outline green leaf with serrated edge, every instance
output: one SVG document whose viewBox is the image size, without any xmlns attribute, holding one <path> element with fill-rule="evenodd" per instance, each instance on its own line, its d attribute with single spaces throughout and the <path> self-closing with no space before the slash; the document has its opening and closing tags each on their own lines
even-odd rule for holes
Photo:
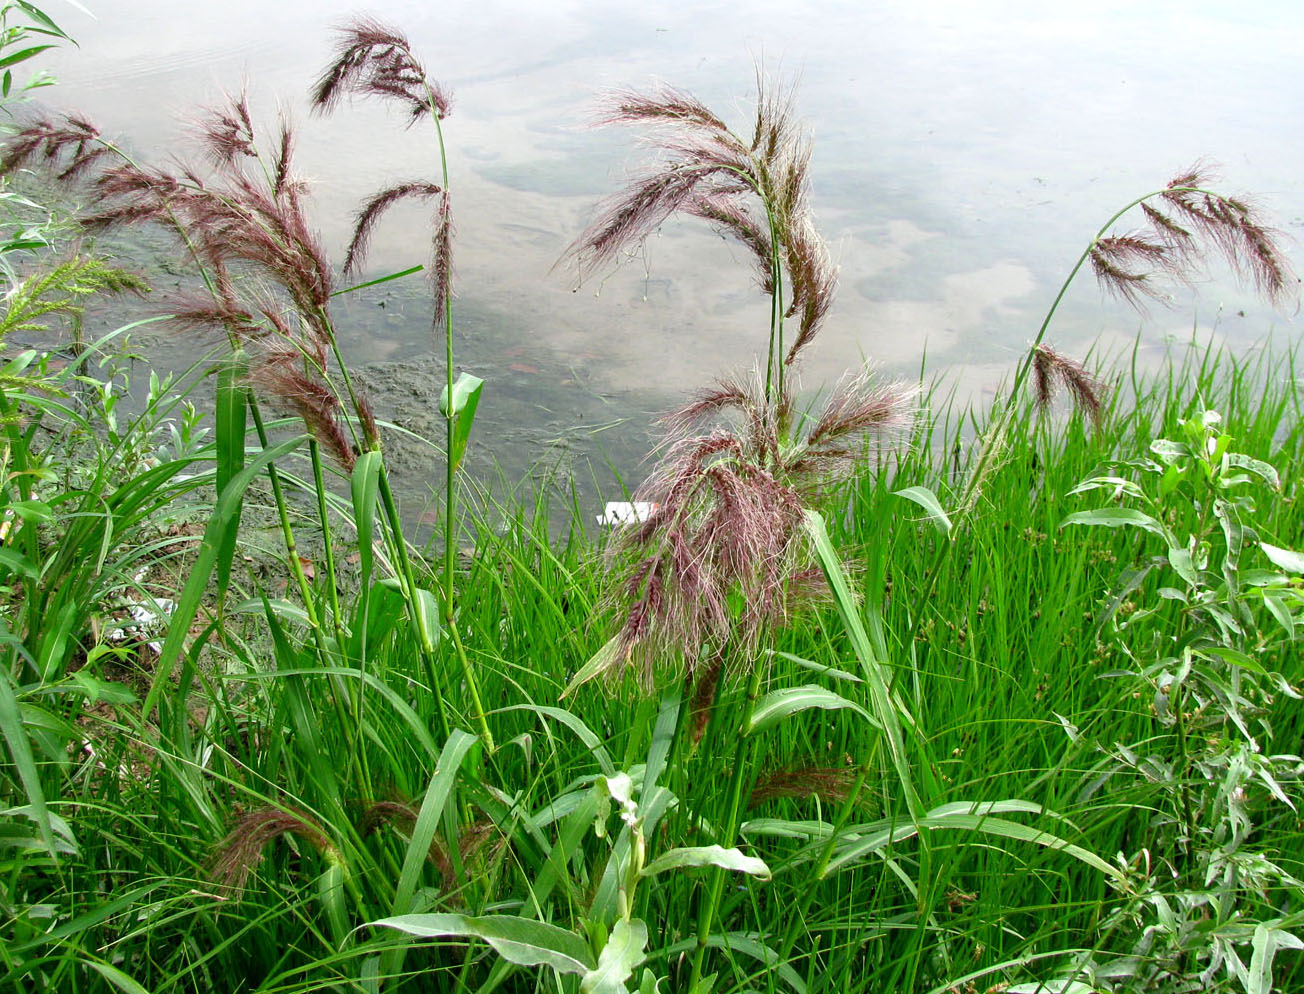
<svg viewBox="0 0 1304 994">
<path fill-rule="evenodd" d="M 626 982 L 636 967 L 644 960 L 648 936 L 646 924 L 638 919 L 628 921 L 621 919 L 616 922 L 607 941 L 599 954 L 597 965 L 582 978 L 580 986 L 581 994 L 627 994 Z"/>
<path fill-rule="evenodd" d="M 1293 550 L 1280 547 L 1260 541 L 1259 546 L 1270 561 L 1280 568 L 1292 573 L 1304 574 L 1304 554 Z"/>
<path fill-rule="evenodd" d="M 238 472 L 220 493 L 191 570 L 169 622 L 168 632 L 155 667 L 154 677 L 142 708 L 142 714 L 149 715 L 157 704 L 160 696 L 183 649 L 192 622 L 207 591 L 208 583 L 215 565 L 222 536 L 231 523 L 235 508 L 252 479 L 270 463 L 290 453 L 304 442 L 304 436 L 299 436 L 262 451 L 251 462 Z"/>
<path fill-rule="evenodd" d="M 756 857 L 747 856 L 735 848 L 726 849 L 718 845 L 698 847 L 682 847 L 669 850 L 647 864 L 639 874 L 644 877 L 652 877 L 668 871 L 693 869 L 711 866 L 754 876 L 763 881 L 769 881 L 772 872 L 764 861 Z"/>
<path fill-rule="evenodd" d="M 485 941 L 503 958 L 519 966 L 547 966 L 561 973 L 585 975 L 597 966 L 586 942 L 574 933 L 550 924 L 514 916 L 501 915 L 474 917 L 455 914 L 414 914 L 387 918 L 367 923 L 363 927 L 380 927 L 393 929 L 418 938 L 438 938 L 442 937 L 473 938 Z"/>
<path fill-rule="evenodd" d="M 808 709 L 836 710 L 845 709 L 852 710 L 874 724 L 878 724 L 863 707 L 832 691 L 817 685 L 802 685 L 773 691 L 758 700 L 752 710 L 747 723 L 745 734 L 755 734 L 772 727 L 791 715 Z"/>
<path fill-rule="evenodd" d="M 1167 541 L 1169 537 L 1160 522 L 1141 511 L 1131 508 L 1104 508 L 1072 513 L 1059 524 L 1061 528 L 1073 525 L 1080 525 L 1114 527 L 1137 527 L 1161 537 Z"/>
<path fill-rule="evenodd" d="M 931 489 L 923 486 L 913 486 L 897 491 L 893 491 L 893 495 L 901 497 L 914 503 L 925 511 L 929 520 L 934 524 L 943 535 L 949 535 L 952 529 L 952 523 L 936 495 Z"/>
<path fill-rule="evenodd" d="M 455 420 L 448 457 L 455 471 L 459 467 L 467 447 L 472 426 L 484 384 L 484 380 L 467 373 L 462 373 L 453 386 L 452 403 L 450 408 L 447 386 L 441 393 L 440 413 Z"/>
</svg>

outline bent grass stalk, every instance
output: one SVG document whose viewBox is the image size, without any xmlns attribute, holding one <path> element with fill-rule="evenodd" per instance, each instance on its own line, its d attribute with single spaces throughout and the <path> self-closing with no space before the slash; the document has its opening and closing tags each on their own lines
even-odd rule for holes
<svg viewBox="0 0 1304 994">
<path fill-rule="evenodd" d="M 979 436 L 977 460 L 967 477 L 959 502 L 960 514 L 951 518 L 967 519 L 996 460 L 1000 455 L 1026 381 L 1042 357 L 1045 338 L 1065 296 L 1084 265 L 1091 261 L 1102 285 L 1139 309 L 1141 295 L 1162 299 L 1149 274 L 1122 267 L 1100 250 L 1116 223 L 1140 206 L 1158 237 L 1156 242 L 1129 235 L 1115 240 L 1124 244 L 1115 257 L 1131 263 L 1140 260 L 1157 264 L 1179 280 L 1186 278 L 1202 257 L 1195 245 L 1195 234 L 1205 235 L 1237 271 L 1246 271 L 1258 291 L 1273 304 L 1291 295 L 1290 274 L 1273 232 L 1257 221 L 1243 202 L 1209 188 L 1197 165 L 1165 186 L 1134 198 L 1110 216 L 1083 250 L 1064 279 L 1015 372 L 1009 390 Z M 919 603 L 927 605 L 954 544 L 955 533 L 952 529 L 938 550 L 924 583 Z M 1163 198 L 1184 219 L 1194 221 L 1195 233 L 1181 227 L 1149 204 Z M 924 613 L 919 611 L 908 635 L 913 639 Z M 1199 197 L 1202 202 L 1193 206 L 1190 199 Z"/>
</svg>

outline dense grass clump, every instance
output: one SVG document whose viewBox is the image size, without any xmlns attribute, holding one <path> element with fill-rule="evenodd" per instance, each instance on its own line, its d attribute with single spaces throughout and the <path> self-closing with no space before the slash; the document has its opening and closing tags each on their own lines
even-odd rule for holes
<svg viewBox="0 0 1304 994">
<path fill-rule="evenodd" d="M 451 103 L 397 31 L 363 19 L 346 28 L 313 99 L 330 110 L 348 93 L 389 98 L 440 133 L 439 181 L 406 181 L 364 202 L 347 266 L 357 263 L 381 213 L 407 198 L 434 199 L 432 313 L 447 364 L 442 546 L 427 557 L 406 538 L 386 467 L 387 430 L 340 358 L 331 307 L 341 288 L 311 225 L 307 186 L 293 175 L 291 126 L 262 142 L 242 96 L 204 119 L 207 165 L 141 166 L 82 119 L 31 121 L 6 146 L 4 169 L 42 168 L 91 191 L 90 227 L 151 224 L 191 255 L 202 293 L 168 303 L 164 320 L 224 337 L 211 420 L 187 402 L 196 377 L 150 378 L 141 415 L 123 416 L 125 332 L 84 335 L 81 299 L 144 286 L 94 260 L 37 258 L 34 274 L 11 279 L 0 336 L 71 334 L 72 347 L 8 347 L 0 377 L 0 870 L 0 978 L 19 989 L 138 992 L 459 990 L 876 992 L 1293 990 L 1300 978 L 1299 709 L 1304 453 L 1295 349 L 1271 345 L 1244 357 L 1192 346 L 1143 371 L 1141 352 L 1095 371 L 1044 342 L 1059 299 L 991 408 L 959 408 L 942 390 L 849 378 L 817 409 L 793 394 L 788 371 L 831 314 L 836 277 L 808 212 L 809 145 L 786 94 L 764 91 L 745 136 L 679 90 L 618 97 L 612 121 L 653 128 L 659 157 L 575 244 L 584 265 L 597 265 L 677 212 L 706 222 L 744 245 L 770 306 L 763 373 L 719 381 L 667 418 L 668 444 L 644 492 L 646 518 L 610 531 L 550 530 L 561 487 L 503 506 L 458 496 L 482 383 L 453 369 L 452 217 L 442 129 Z M 1261 216 L 1193 171 L 1123 207 L 1089 242 L 1064 285 L 1084 266 L 1129 301 L 1222 251 L 1273 299 L 1290 292 L 1289 268 Z M 32 31 L 58 32 L 39 9 L 17 2 Z M 48 231 L 8 247 L 13 256 L 58 240 Z M 1131 210 L 1145 221 L 1141 235 L 1111 233 Z M 1069 416 L 1049 414 L 1058 389 L 1075 402 Z"/>
</svg>

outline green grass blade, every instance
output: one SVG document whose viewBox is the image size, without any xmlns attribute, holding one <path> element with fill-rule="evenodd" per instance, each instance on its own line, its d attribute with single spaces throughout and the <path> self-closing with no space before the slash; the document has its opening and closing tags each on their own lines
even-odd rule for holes
<svg viewBox="0 0 1304 994">
<path fill-rule="evenodd" d="M 922 806 L 913 781 L 901 731 L 900 716 L 891 696 L 885 660 L 878 659 L 866 632 L 840 560 L 829 536 L 823 517 L 818 512 L 808 509 L 804 513 L 804 526 L 810 538 L 833 595 L 835 603 L 863 670 L 870 692 L 875 714 L 883 729 L 904 796 L 913 819 L 917 822 L 922 814 Z"/>
<path fill-rule="evenodd" d="M 587 943 L 575 933 L 544 922 L 506 915 L 475 917 L 453 914 L 415 914 L 387 918 L 367 923 L 364 927 L 381 927 L 393 929 L 418 938 L 456 937 L 481 939 L 486 942 L 507 961 L 520 966 L 547 966 L 561 973 L 585 975 L 596 966 Z"/>
<path fill-rule="evenodd" d="M 190 626 L 204 598 L 226 531 L 232 528 L 233 517 L 250 482 L 268 464 L 288 454 L 301 445 L 305 439 L 301 436 L 286 441 L 263 451 L 235 475 L 221 492 L 207 527 L 195 562 L 179 597 L 142 710 L 143 715 L 148 716 L 156 705 L 183 650 Z"/>
<path fill-rule="evenodd" d="M 872 724 L 879 726 L 878 722 L 860 705 L 832 691 L 817 685 L 801 685 L 796 687 L 779 689 L 766 695 L 756 702 L 747 722 L 746 734 L 754 734 L 767 730 L 792 715 L 810 709 L 834 710 L 849 709 L 860 715 Z"/>
<path fill-rule="evenodd" d="M 462 761 L 479 739 L 460 729 L 454 729 L 441 753 L 434 773 L 431 778 L 408 845 L 393 902 L 394 914 L 403 914 L 410 906 L 424 867 L 428 860 L 431 845 Z"/>
<path fill-rule="evenodd" d="M 218 372 L 215 419 L 216 475 L 217 490 L 219 495 L 244 466 L 248 388 L 244 384 L 245 369 L 243 363 L 234 360 L 221 365 Z M 219 599 L 223 599 L 228 586 L 238 535 L 243 503 L 242 499 L 236 501 L 232 512 L 231 525 L 222 532 L 217 552 L 216 573 Z"/>
<path fill-rule="evenodd" d="M 26 794 L 27 803 L 36 822 L 46 849 L 53 859 L 57 859 L 55 838 L 35 759 L 28 738 L 10 676 L 7 672 L 0 672 L 0 729 L 8 746 L 10 757 L 17 769 Z"/>
</svg>

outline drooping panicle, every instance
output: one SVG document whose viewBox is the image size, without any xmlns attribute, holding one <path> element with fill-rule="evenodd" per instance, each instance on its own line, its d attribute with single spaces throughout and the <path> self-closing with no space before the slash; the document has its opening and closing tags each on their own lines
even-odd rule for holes
<svg viewBox="0 0 1304 994">
<path fill-rule="evenodd" d="M 758 75 L 757 111 L 751 141 L 743 140 L 701 102 L 685 92 L 665 86 L 649 94 L 619 93 L 609 99 L 597 123 L 644 126 L 654 162 L 621 192 L 601 205 L 593 222 L 569 247 L 567 255 L 575 260 L 581 279 L 614 263 L 623 252 L 652 233 L 672 215 L 685 214 L 706 220 L 724 236 L 738 241 L 754 259 L 760 289 L 767 295 L 782 290 L 785 317 L 799 319 L 798 329 L 781 360 L 790 366 L 818 331 L 832 303 L 837 272 L 810 218 L 809 192 L 810 141 L 792 114 L 792 92 L 767 85 Z"/>
<path fill-rule="evenodd" d="M 237 818 L 226 837 L 217 846 L 209 866 L 212 877 L 236 897 L 242 893 L 250 875 L 262 860 L 265 846 L 282 835 L 291 834 L 307 843 L 328 859 L 341 861 L 341 855 L 328 836 L 306 813 L 292 810 L 268 807 L 246 812 Z"/>
<path fill-rule="evenodd" d="M 1155 270 L 1163 270 L 1180 276 L 1182 272 L 1173 248 L 1168 244 L 1151 241 L 1135 235 L 1125 235 L 1099 238 L 1091 250 L 1090 259 L 1093 271 L 1101 288 L 1125 301 L 1137 309 L 1141 309 L 1143 297 L 1162 301 L 1166 299 L 1163 287 L 1154 277 Z"/>
<path fill-rule="evenodd" d="M 86 172 L 110 151 L 100 141 L 100 132 L 86 118 L 68 114 L 59 125 L 50 119 L 39 119 L 29 124 L 8 139 L 5 152 L 0 161 L 0 175 L 8 175 L 19 168 L 33 164 L 38 158 L 42 167 L 56 170 L 56 178 L 62 181 L 75 180 Z"/>
<path fill-rule="evenodd" d="M 647 682 L 658 669 L 680 665 L 692 673 L 721 655 L 747 660 L 761 633 L 785 622 L 793 610 L 824 594 L 822 575 L 800 526 L 805 508 L 819 505 L 860 452 L 857 441 L 870 434 L 889 435 L 912 425 L 916 391 L 903 385 L 878 383 L 867 376 L 852 378 L 834 391 L 823 411 L 802 421 L 796 438 L 791 398 L 783 395 L 766 400 L 759 372 L 748 381 L 721 380 L 659 422 L 668 432 L 657 468 L 635 497 L 655 507 L 644 521 L 621 532 L 612 544 L 611 560 L 620 577 L 615 596 L 625 617 L 619 639 L 623 664 L 632 664 Z"/>
<path fill-rule="evenodd" d="M 1207 164 L 1201 162 L 1175 176 L 1163 190 L 1140 205 L 1148 229 L 1130 234 L 1101 236 L 1090 249 L 1090 262 L 1101 287 L 1141 310 L 1145 298 L 1168 301 L 1161 275 L 1181 283 L 1190 283 L 1203 274 L 1209 247 L 1224 257 L 1233 270 L 1274 306 L 1280 306 L 1298 292 L 1298 283 L 1282 250 L 1280 233 L 1266 224 L 1258 210 L 1242 197 L 1225 195 L 1210 188 L 1217 178 Z"/>
<path fill-rule="evenodd" d="M 1055 395 L 1057 385 L 1068 390 L 1077 409 L 1088 416 L 1095 426 L 1099 427 L 1103 418 L 1106 387 L 1079 362 L 1060 353 L 1042 342 L 1033 349 L 1033 371 L 1037 405 L 1043 410 L 1049 407 Z"/>
<path fill-rule="evenodd" d="M 351 472 L 357 458 L 341 417 L 340 402 L 323 377 L 305 368 L 304 357 L 290 349 L 282 346 L 266 349 L 250 373 L 250 381 L 262 395 L 289 407 L 302 419 L 310 434 L 336 461 L 346 472 Z"/>
<path fill-rule="evenodd" d="M 414 55 L 405 35 L 373 18 L 360 16 L 337 30 L 339 39 L 334 59 L 318 79 L 311 96 L 313 108 L 327 114 L 336 107 L 345 95 L 374 96 L 397 101 L 408 111 L 412 124 L 430 112 L 442 119 L 448 115 L 452 104 L 449 96 L 438 83 L 430 80 L 424 68 Z"/>
<path fill-rule="evenodd" d="M 208 295 L 176 297 L 168 310 L 175 328 L 187 331 L 219 330 L 250 351 L 251 383 L 264 395 L 297 413 L 322 448 L 347 469 L 355 463 L 354 426 L 342 416 L 339 396 L 328 377 L 335 352 L 329 310 L 335 277 L 307 215 L 303 183 L 293 175 L 293 129 L 282 119 L 268 169 L 246 170 L 247 161 L 260 155 L 248 103 L 242 96 L 206 113 L 199 126 L 199 142 L 213 168 L 209 176 L 180 162 L 173 170 L 139 166 L 123 158 L 111 167 L 97 161 L 97 174 L 89 178 L 97 200 L 97 210 L 79 221 L 89 231 L 149 223 L 173 232 L 207 275 Z M 89 123 L 78 119 L 58 125 L 43 120 L 24 130 L 7 152 L 14 165 L 36 159 L 70 177 L 65 158 L 75 164 L 89 155 L 91 141 L 106 151 L 111 150 Z M 366 397 L 354 390 L 356 430 L 367 445 L 375 445 L 380 434 Z"/>
<path fill-rule="evenodd" d="M 440 186 L 430 183 L 417 181 L 398 184 L 375 194 L 360 208 L 355 218 L 354 230 L 346 252 L 344 271 L 347 275 L 357 272 L 367 252 L 375 225 L 383 214 L 392 206 L 402 200 L 409 198 L 423 199 L 439 195 L 443 192 Z"/>
</svg>

